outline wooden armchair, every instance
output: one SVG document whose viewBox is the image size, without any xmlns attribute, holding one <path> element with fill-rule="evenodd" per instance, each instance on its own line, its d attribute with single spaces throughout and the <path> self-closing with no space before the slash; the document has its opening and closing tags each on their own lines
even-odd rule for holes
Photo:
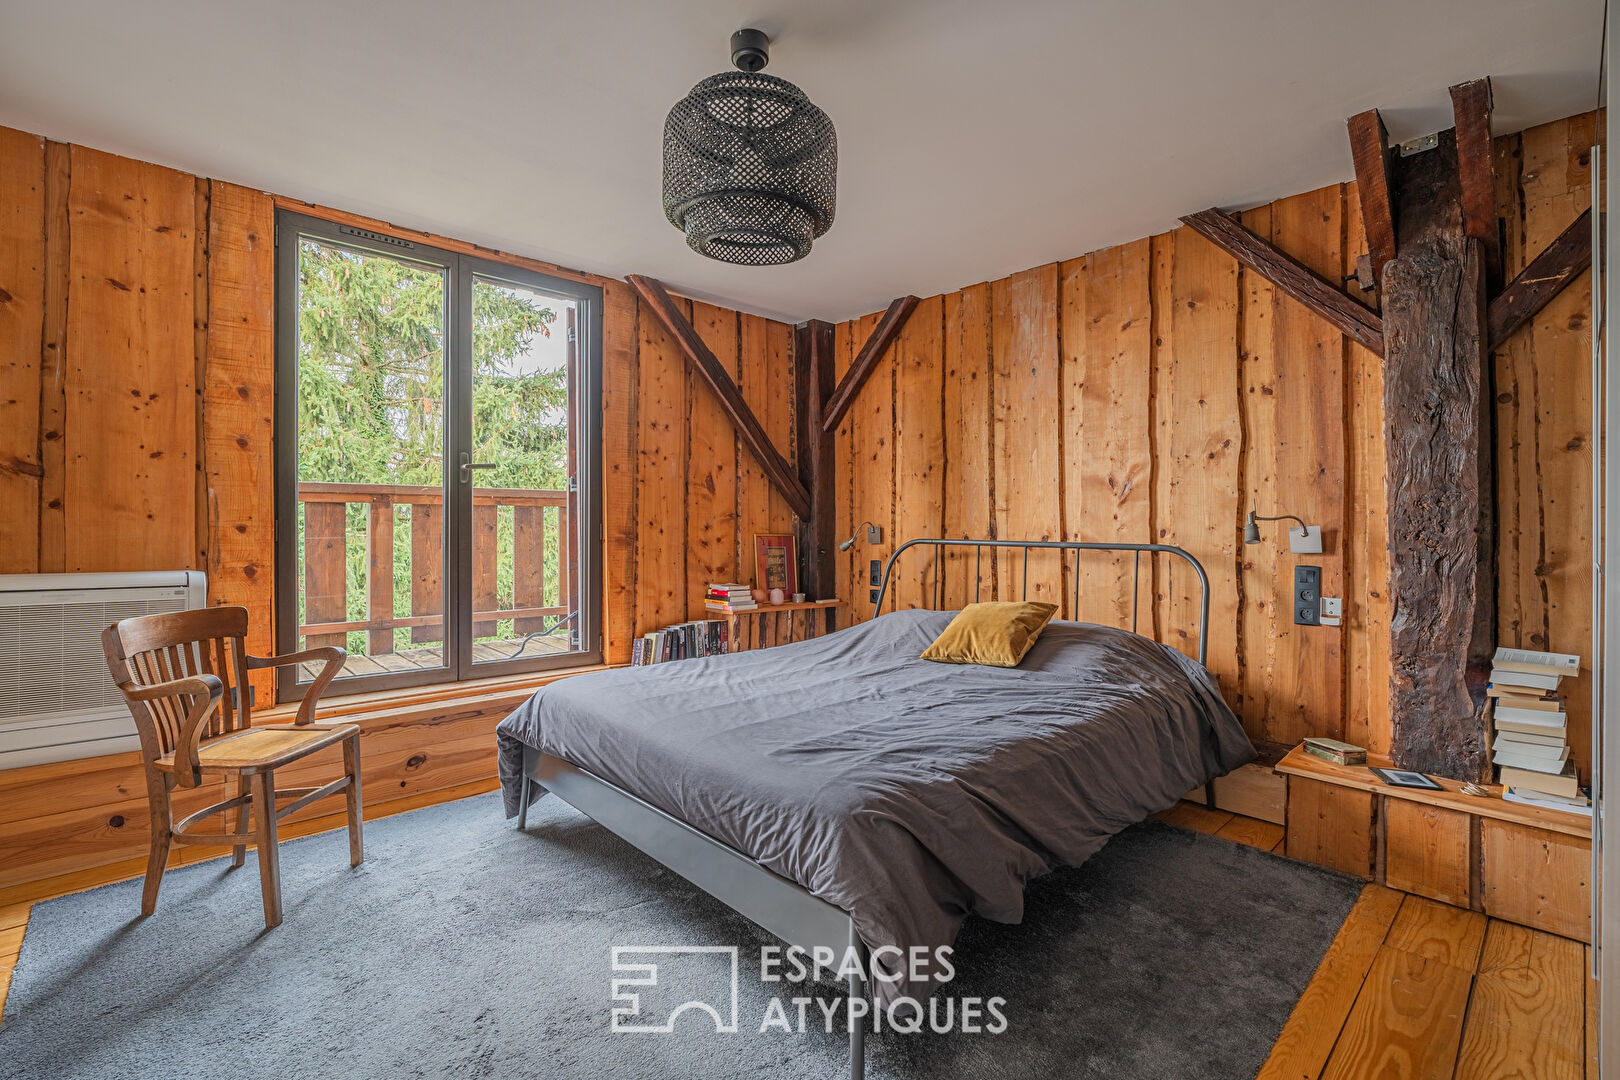
<svg viewBox="0 0 1620 1080">
<path fill-rule="evenodd" d="M 248 613 L 243 607 L 218 607 L 131 618 L 111 625 L 101 634 L 108 665 L 133 715 L 140 738 L 151 816 L 151 846 L 142 899 L 142 915 L 152 915 L 171 844 L 233 845 L 233 867 L 243 866 L 247 846 L 257 847 L 266 929 L 282 923 L 277 821 L 312 802 L 342 791 L 346 794 L 351 866 L 363 862 L 359 727 L 313 724 L 317 699 L 344 665 L 345 650 L 327 646 L 272 659 L 245 653 Z M 253 728 L 245 678 L 249 670 L 323 660 L 326 664 L 303 697 L 294 724 Z M 343 746 L 344 776 L 323 786 L 276 790 L 273 771 L 338 742 Z M 173 822 L 171 805 L 172 790 L 197 786 L 206 772 L 236 776 L 235 796 Z M 235 809 L 234 831 L 197 831 L 202 819 Z"/>
</svg>

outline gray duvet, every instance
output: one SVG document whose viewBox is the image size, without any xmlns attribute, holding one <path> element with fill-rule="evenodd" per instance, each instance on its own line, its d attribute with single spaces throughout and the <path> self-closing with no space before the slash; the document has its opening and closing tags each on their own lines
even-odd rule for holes
<svg viewBox="0 0 1620 1080">
<path fill-rule="evenodd" d="M 500 772 L 508 816 L 517 813 L 524 743 L 564 759 L 626 790 L 851 913 L 866 945 L 933 948 L 950 944 L 968 911 L 1001 923 L 1021 921 L 1025 882 L 1059 864 L 1079 864 L 1119 831 L 1254 757 L 1254 749 L 1203 667 L 1174 650 L 1120 629 L 1053 621 L 1018 669 L 938 664 L 918 658 L 954 614 L 906 610 L 807 642 L 726 656 L 587 674 L 547 685 L 499 725 Z M 891 993 L 928 991 L 902 982 L 880 987 Z"/>
</svg>

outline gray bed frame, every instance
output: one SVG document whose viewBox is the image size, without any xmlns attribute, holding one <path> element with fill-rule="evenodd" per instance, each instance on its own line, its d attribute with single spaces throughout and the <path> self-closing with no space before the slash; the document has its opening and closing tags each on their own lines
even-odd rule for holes
<svg viewBox="0 0 1620 1080">
<path fill-rule="evenodd" d="M 527 828 L 527 811 L 536 787 L 552 794 L 783 941 L 810 954 L 825 947 L 840 957 L 853 947 L 865 963 L 867 952 L 849 913 L 811 894 L 804 888 L 616 786 L 564 760 L 525 745 L 518 829 Z M 1210 592 L 1208 577 L 1198 560 L 1183 549 L 1171 545 L 1046 541 L 969 540 L 918 538 L 900 545 L 887 560 L 872 613 L 881 613 L 897 559 L 912 548 L 932 548 L 935 567 L 932 610 L 945 610 L 944 556 L 948 548 L 974 549 L 974 602 L 979 599 L 985 549 L 991 549 L 992 568 L 1000 570 L 996 549 L 1022 550 L 1019 593 L 1027 599 L 1031 550 L 1058 550 L 1067 569 L 1067 552 L 1075 552 L 1074 613 L 1080 611 L 1079 560 L 1083 552 L 1133 553 L 1133 582 L 1139 587 L 1142 555 L 1162 554 L 1185 561 L 1195 574 L 1201 591 L 1197 660 L 1206 663 Z M 850 1025 L 850 1080 L 864 1080 L 865 1021 Z M 851 974 L 847 989 L 849 1003 L 868 994 L 864 978 Z M 1132 632 L 1137 629 L 1140 588 L 1133 588 Z M 1206 787 L 1206 797 L 1213 807 L 1213 786 Z M 1012 573 L 1015 555 L 1002 572 Z"/>
</svg>

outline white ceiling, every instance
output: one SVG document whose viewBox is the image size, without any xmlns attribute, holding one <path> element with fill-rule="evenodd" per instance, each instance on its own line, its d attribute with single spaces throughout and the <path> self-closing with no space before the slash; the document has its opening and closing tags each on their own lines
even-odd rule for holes
<svg viewBox="0 0 1620 1080">
<path fill-rule="evenodd" d="M 678 291 L 776 317 L 841 319 L 879 309 L 896 295 L 937 293 L 1163 230 L 1192 209 L 1244 206 L 1350 177 L 1344 118 L 1380 106 L 1395 141 L 1450 126 L 1448 84 L 1493 75 L 1499 134 L 1595 107 L 1603 0 L 900 0 L 270 0 L 0 0 L 0 123 L 613 276 L 648 273 Z M 728 34 L 747 24 L 773 35 L 771 73 L 798 83 L 836 122 L 841 154 L 837 222 L 804 262 L 781 268 L 739 268 L 699 258 L 661 214 L 661 126 L 668 108 L 698 80 L 729 67 Z"/>
</svg>

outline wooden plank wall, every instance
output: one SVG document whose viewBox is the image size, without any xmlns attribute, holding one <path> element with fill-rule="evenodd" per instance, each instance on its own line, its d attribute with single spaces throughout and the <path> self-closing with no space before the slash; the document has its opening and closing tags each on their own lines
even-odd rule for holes
<svg viewBox="0 0 1620 1080">
<path fill-rule="evenodd" d="M 925 300 L 839 430 L 842 537 L 867 518 L 886 529 L 882 545 L 857 544 L 839 566 L 845 620 L 871 617 L 865 600 L 867 565 L 913 535 L 1156 541 L 1183 546 L 1201 561 L 1212 578 L 1210 665 L 1253 738 L 1290 745 L 1309 733 L 1343 737 L 1387 753 L 1388 605 L 1381 361 L 1186 228 Z M 1589 653 L 1590 489 L 1589 285 L 1583 277 L 1496 354 L 1500 433 L 1502 638 L 1506 644 Z M 1585 114 L 1498 140 L 1501 216 L 1508 222 L 1507 274 L 1515 273 L 1588 204 L 1586 149 L 1594 139 L 1594 117 Z M 1244 223 L 1331 280 L 1348 276 L 1365 245 L 1354 184 L 1339 184 L 1245 211 Z M 1142 628 L 1194 652 L 1198 593 L 1184 565 L 1165 558 L 1138 582 Z M 1131 559 L 1088 556 L 1079 569 L 1082 616 L 1129 626 L 1134 578 Z M 1295 627 L 1289 607 L 1293 567 L 1320 565 L 1326 594 L 1346 598 L 1343 627 Z M 1241 544 L 1242 519 L 1253 502 L 1263 514 L 1293 513 L 1326 530 L 1323 555 L 1291 556 L 1281 524 L 1265 524 L 1260 546 Z M 1022 595 L 1022 567 L 1005 556 L 982 567 L 984 597 Z M 1062 587 L 1067 611 L 1074 569 L 1030 564 L 1031 597 Z M 1575 755 L 1584 767 L 1590 754 L 1584 685 L 1569 692 Z M 972 558 L 947 562 L 948 603 L 955 607 L 972 592 Z M 920 560 L 898 568 L 897 602 L 912 606 L 929 572 Z M 876 322 L 873 314 L 836 328 L 842 364 Z"/>
<path fill-rule="evenodd" d="M 250 650 L 273 653 L 274 214 L 280 203 L 374 229 L 388 225 L 0 127 L 0 568 L 0 573 L 180 569 L 206 569 L 211 604 L 245 604 L 251 613 Z M 656 321 L 644 315 L 632 290 L 620 280 L 585 278 L 604 288 L 604 611 L 606 659 L 628 663 L 633 635 L 702 614 L 702 587 L 715 578 L 752 582 L 754 533 L 792 531 L 794 519 Z M 145 850 L 143 797 L 133 754 L 93 762 L 0 772 L 8 812 L 0 814 L 0 887 L 127 859 Z M 516 703 L 509 692 L 472 705 L 445 701 L 369 720 L 363 742 L 368 801 L 378 804 L 493 778 L 493 726 Z M 701 302 L 690 304 L 697 330 L 733 375 L 780 449 L 792 458 L 792 327 Z M 418 233 L 417 238 L 575 278 L 584 275 Z M 255 682 L 261 703 L 273 693 L 268 679 Z"/>
<path fill-rule="evenodd" d="M 1589 663 L 1592 622 L 1591 476 L 1593 445 L 1590 366 L 1591 332 L 1590 276 L 1585 273 L 1494 353 L 1498 451 L 1496 462 L 1500 519 L 1498 630 L 1502 643 L 1537 650 L 1579 653 Z M 1498 217 L 1505 221 L 1504 274 L 1510 279 L 1590 205 L 1590 148 L 1597 138 L 1597 114 L 1588 113 L 1497 139 Z M 1588 684 L 1583 680 L 1565 685 L 1571 753 L 1586 779 L 1590 762 L 1591 718 Z"/>
</svg>

